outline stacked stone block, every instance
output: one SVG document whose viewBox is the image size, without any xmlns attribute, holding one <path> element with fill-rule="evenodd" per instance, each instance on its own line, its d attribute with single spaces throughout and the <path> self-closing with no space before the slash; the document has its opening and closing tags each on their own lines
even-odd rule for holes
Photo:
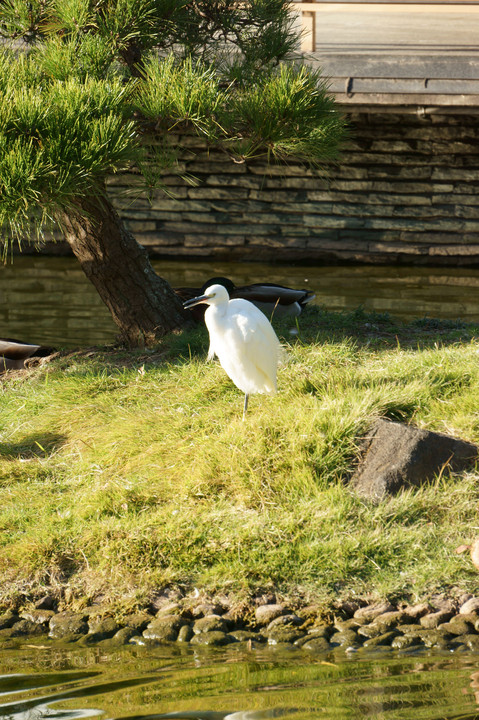
<svg viewBox="0 0 479 720">
<path fill-rule="evenodd" d="M 118 209 L 137 239 L 158 256 L 262 260 L 402 262 L 445 264 L 479 263 L 479 117 L 475 115 L 435 114 L 423 117 L 416 114 L 371 114 L 351 113 L 350 118 L 350 138 L 338 164 L 321 172 L 292 163 L 269 167 L 260 159 L 239 164 L 220 151 L 206 148 L 195 138 L 188 138 L 188 146 L 175 173 L 164 175 L 164 190 L 156 189 L 150 198 L 135 190 L 140 179 L 131 172 L 111 178 L 110 189 Z"/>
</svg>

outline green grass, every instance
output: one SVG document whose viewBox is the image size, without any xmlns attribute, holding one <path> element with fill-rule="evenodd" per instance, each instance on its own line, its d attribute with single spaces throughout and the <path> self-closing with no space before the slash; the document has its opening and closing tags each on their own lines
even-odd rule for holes
<svg viewBox="0 0 479 720">
<path fill-rule="evenodd" d="M 449 433 L 479 444 L 479 346 L 477 326 L 424 320 L 405 325 L 381 315 L 331 313 L 313 308 L 301 316 L 299 337 L 285 341 L 287 356 L 278 376 L 278 396 L 252 396 L 247 420 L 242 422 L 242 397 L 218 364 L 204 362 L 208 340 L 204 328 L 172 337 L 154 351 L 130 352 L 106 348 L 93 352 L 67 354 L 41 367 L 3 377 L 0 387 L 0 604 L 23 603 L 49 590 L 62 595 L 71 605 L 102 599 L 124 609 L 140 606 L 167 585 L 231 595 L 240 603 L 255 593 L 273 589 L 281 596 L 328 605 L 335 597 L 357 597 L 419 600 L 441 591 L 452 595 L 477 591 L 477 575 L 467 556 L 457 556 L 453 549 L 477 535 L 478 472 L 443 477 L 419 490 L 408 490 L 374 507 L 353 495 L 346 482 L 356 459 L 359 439 L 374 419 L 382 416 Z"/>
</svg>

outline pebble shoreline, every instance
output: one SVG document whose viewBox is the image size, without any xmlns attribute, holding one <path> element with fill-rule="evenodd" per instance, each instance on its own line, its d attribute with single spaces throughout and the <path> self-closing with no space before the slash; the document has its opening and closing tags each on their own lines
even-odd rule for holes
<svg viewBox="0 0 479 720">
<path fill-rule="evenodd" d="M 418 651 L 425 649 L 444 651 L 479 651 L 479 597 L 470 597 L 464 602 L 459 603 L 447 600 L 399 607 L 383 602 L 360 606 L 356 603 L 343 602 L 328 620 L 324 620 L 316 607 L 291 610 L 288 605 L 274 602 L 258 605 L 250 612 L 248 618 L 240 618 L 220 604 L 202 602 L 188 611 L 178 602 L 167 602 L 153 613 L 145 611 L 129 615 L 118 621 L 107 615 L 101 606 L 86 607 L 81 612 L 59 611 L 39 607 L 19 612 L 7 611 L 0 615 L 0 648 L 20 638 L 45 635 L 54 642 L 73 643 L 80 646 L 98 645 L 107 649 L 126 645 L 153 646 L 168 643 L 188 644 L 192 646 L 223 646 L 235 643 L 245 643 L 250 647 L 261 645 L 297 648 L 323 654 L 336 649 L 353 652 L 361 648 Z"/>
</svg>

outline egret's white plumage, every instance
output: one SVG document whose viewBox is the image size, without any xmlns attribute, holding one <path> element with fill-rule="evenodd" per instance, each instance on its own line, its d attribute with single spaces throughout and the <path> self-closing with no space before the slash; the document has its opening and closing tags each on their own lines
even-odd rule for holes
<svg viewBox="0 0 479 720">
<path fill-rule="evenodd" d="M 246 412 L 249 394 L 264 393 L 272 394 L 276 392 L 276 377 L 280 348 L 279 341 L 270 323 L 262 312 L 249 301 L 242 299 L 230 300 L 226 288 L 221 285 L 215 284 L 207 288 L 204 294 L 184 303 L 184 307 L 191 307 L 199 303 L 206 303 L 208 307 L 205 313 L 205 322 L 209 332 L 210 344 L 208 359 L 216 355 L 226 373 L 238 388 L 245 393 L 245 401 L 244 412 Z"/>
</svg>

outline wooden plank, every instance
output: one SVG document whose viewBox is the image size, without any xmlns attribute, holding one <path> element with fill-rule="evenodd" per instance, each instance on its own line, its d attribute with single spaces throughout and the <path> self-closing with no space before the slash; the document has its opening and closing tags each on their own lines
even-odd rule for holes
<svg viewBox="0 0 479 720">
<path fill-rule="evenodd" d="M 313 58 L 308 58 L 308 64 L 315 68 L 321 68 L 325 77 L 334 78 L 342 77 L 383 78 L 405 78 L 440 79 L 479 80 L 479 58 L 471 54 L 449 55 L 394 55 L 383 52 L 372 55 L 354 52 L 340 52 L 322 54 L 320 47 Z"/>
<path fill-rule="evenodd" d="M 302 22 L 301 49 L 302 52 L 314 52 L 316 48 L 316 12 L 302 12 L 301 16 Z"/>
<path fill-rule="evenodd" d="M 294 11 L 298 11 L 297 16 L 301 25 L 300 52 L 314 52 L 316 48 L 316 11 L 313 12 L 306 9 L 306 5 L 310 6 L 312 3 L 295 2 Z"/>
<path fill-rule="evenodd" d="M 423 97 L 422 105 L 415 100 L 411 100 L 409 104 L 401 106 L 400 111 L 398 109 L 398 104 L 387 104 L 383 103 L 378 105 L 370 95 L 355 105 L 351 102 L 351 99 L 344 99 L 344 95 L 337 95 L 336 99 L 339 109 L 344 113 L 354 115 L 358 114 L 371 115 L 377 114 L 386 115 L 396 115 L 400 112 L 403 115 L 416 115 L 421 117 L 425 117 L 431 115 L 456 115 L 479 116 L 479 108 L 477 105 L 478 98 L 476 98 L 476 104 L 456 106 L 437 104 L 431 103 L 431 97 L 427 103 Z"/>
<path fill-rule="evenodd" d="M 479 79 L 474 80 L 450 79 L 438 79 L 404 78 L 400 76 L 396 78 L 376 78 L 356 76 L 350 77 L 340 77 L 336 76 L 329 81 L 329 89 L 331 93 L 345 92 L 349 95 L 356 93 L 363 93 L 414 94 L 443 95 L 454 96 L 458 95 L 465 96 L 479 96 Z"/>
<path fill-rule="evenodd" d="M 400 107 L 409 106 L 416 108 L 435 106 L 440 106 L 460 108 L 468 107 L 470 109 L 478 107 L 479 101 L 479 95 L 431 95 L 415 93 L 414 94 L 402 93 L 377 93 L 373 92 L 363 93 L 352 93 L 352 94 L 337 92 L 335 96 L 336 101 L 341 105 L 355 106 L 368 105 L 374 106 L 376 112 L 380 112 L 379 106 L 384 105 Z"/>
</svg>

